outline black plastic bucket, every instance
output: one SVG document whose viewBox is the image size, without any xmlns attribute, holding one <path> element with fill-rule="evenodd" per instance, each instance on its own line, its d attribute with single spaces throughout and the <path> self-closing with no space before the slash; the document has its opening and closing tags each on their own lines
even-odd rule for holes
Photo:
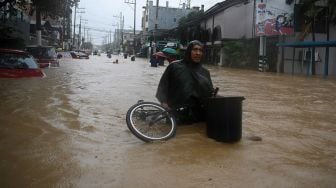
<svg viewBox="0 0 336 188">
<path fill-rule="evenodd" d="M 242 101 L 246 98 L 242 97 L 213 97 L 208 99 L 207 117 L 206 121 L 207 125 L 207 136 L 221 142 L 236 142 L 240 140 L 242 135 Z"/>
</svg>

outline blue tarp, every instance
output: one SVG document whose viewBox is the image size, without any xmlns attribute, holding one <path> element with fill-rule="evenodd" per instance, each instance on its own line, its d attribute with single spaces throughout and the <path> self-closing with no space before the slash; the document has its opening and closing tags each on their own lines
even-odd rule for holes
<svg viewBox="0 0 336 188">
<path fill-rule="evenodd" d="M 302 48 L 319 47 L 336 47 L 336 40 L 332 40 L 334 41 L 307 41 L 293 42 L 279 43 L 275 44 L 279 47 L 287 47 Z"/>
</svg>

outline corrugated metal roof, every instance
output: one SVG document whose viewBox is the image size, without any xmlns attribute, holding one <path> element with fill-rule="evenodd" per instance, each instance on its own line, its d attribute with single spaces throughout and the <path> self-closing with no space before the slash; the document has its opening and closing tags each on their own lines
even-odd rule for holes
<svg viewBox="0 0 336 188">
<path fill-rule="evenodd" d="M 212 16 L 213 15 L 226 9 L 236 5 L 239 4 L 243 3 L 247 3 L 250 1 L 248 0 L 225 0 L 227 1 L 220 2 L 216 4 L 212 7 L 206 11 L 204 17 Z"/>
</svg>

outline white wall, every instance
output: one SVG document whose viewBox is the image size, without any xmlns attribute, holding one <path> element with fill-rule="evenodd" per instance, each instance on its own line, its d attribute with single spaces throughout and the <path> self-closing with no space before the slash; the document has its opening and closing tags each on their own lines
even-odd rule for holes
<svg viewBox="0 0 336 188">
<path fill-rule="evenodd" d="M 252 1 L 247 4 L 241 4 L 228 8 L 214 16 L 214 28 L 219 25 L 221 28 L 222 39 L 238 39 L 244 37 L 248 38 L 252 38 L 253 26 L 254 2 Z M 211 29 L 212 31 L 212 17 L 210 17 L 205 21 L 206 23 L 206 29 Z M 203 26 L 204 25 L 204 21 L 202 25 Z"/>
<path fill-rule="evenodd" d="M 191 12 L 195 10 L 191 9 L 182 9 L 178 8 L 162 7 L 159 6 L 158 11 L 158 22 L 157 20 L 158 28 L 156 29 L 172 29 L 178 26 L 179 19 L 187 15 Z M 156 14 L 156 6 L 152 6 L 152 4 L 149 4 L 148 27 L 148 31 L 154 30 L 155 26 Z"/>
<path fill-rule="evenodd" d="M 220 13 L 215 16 L 215 22 L 214 26 L 220 25 L 221 27 L 222 34 L 222 38 L 227 39 L 238 39 L 244 37 L 248 38 L 252 38 L 252 34 L 253 28 L 252 29 L 253 17 L 253 12 L 254 4 L 255 3 L 251 2 L 247 4 L 246 5 L 242 4 L 231 7 Z"/>
</svg>

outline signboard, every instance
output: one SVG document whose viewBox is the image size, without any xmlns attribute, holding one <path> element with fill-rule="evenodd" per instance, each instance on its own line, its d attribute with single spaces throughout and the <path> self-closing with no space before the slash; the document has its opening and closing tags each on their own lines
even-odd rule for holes
<svg viewBox="0 0 336 188">
<path fill-rule="evenodd" d="M 294 34 L 294 7 L 295 1 L 281 0 L 256 0 L 256 20 L 255 27 L 257 36 L 285 35 L 289 35 Z"/>
</svg>

